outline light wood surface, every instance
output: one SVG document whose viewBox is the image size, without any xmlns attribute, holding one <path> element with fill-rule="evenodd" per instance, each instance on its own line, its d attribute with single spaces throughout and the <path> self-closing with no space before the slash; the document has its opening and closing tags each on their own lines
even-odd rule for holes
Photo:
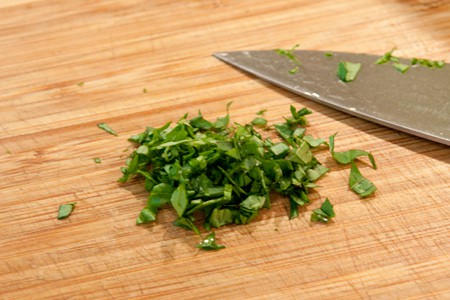
<svg viewBox="0 0 450 300">
<path fill-rule="evenodd" d="M 450 1 L 384 1 L 378 0 L 344 1 L 221 1 L 147 1 L 141 0 L 99 1 L 1 0 L 0 8 L 0 299 L 400 299 L 450 299 L 450 204 L 450 151 L 448 147 L 404 134 L 346 115 L 284 91 L 238 71 L 213 58 L 212 52 L 230 50 L 288 48 L 297 43 L 304 49 L 364 52 L 381 54 L 396 46 L 398 56 L 416 56 L 450 61 Z M 358 148 L 373 152 L 380 169 L 373 171 L 368 164 L 360 163 L 361 171 L 379 187 L 374 197 L 362 201 L 347 188 L 349 167 L 335 165 L 326 152 L 318 153 L 319 159 L 333 171 L 320 181 L 321 187 L 311 196 L 315 200 L 297 219 L 289 221 L 287 199 L 275 196 L 273 209 L 264 211 L 256 221 L 246 226 L 227 226 L 216 231 L 218 242 L 228 247 L 220 252 L 203 252 L 194 248 L 199 239 L 192 233 L 172 225 L 175 215 L 170 208 L 161 210 L 157 224 L 139 227 L 134 225 L 136 216 L 147 199 L 140 181 L 120 186 L 116 181 L 127 155 L 127 138 L 149 126 L 159 126 L 188 112 L 194 116 L 199 108 L 208 119 L 223 116 L 228 101 L 234 101 L 230 111 L 233 122 L 249 122 L 260 109 L 268 109 L 266 116 L 271 123 L 281 121 L 291 104 L 312 109 L 308 131 L 315 136 L 326 137 L 338 131 L 336 151 Z M 336 218 L 331 224 L 311 224 L 309 220 L 312 209 L 317 208 L 326 196 L 335 204 Z M 70 202 L 78 202 L 75 212 L 66 220 L 56 220 L 58 205 Z M 118 137 L 106 134 L 95 126 L 100 122 L 106 122 L 119 133 Z M 101 164 L 93 163 L 96 156 L 103 160 Z"/>
</svg>

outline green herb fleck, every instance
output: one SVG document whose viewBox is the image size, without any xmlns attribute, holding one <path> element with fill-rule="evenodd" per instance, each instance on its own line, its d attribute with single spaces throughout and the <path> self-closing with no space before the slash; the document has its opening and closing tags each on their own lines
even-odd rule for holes
<svg viewBox="0 0 450 300">
<path fill-rule="evenodd" d="M 445 62 L 443 61 L 435 61 L 427 59 L 413 58 L 411 60 L 411 65 L 416 65 L 418 64 L 426 67 L 433 68 L 433 67 L 438 68 L 442 68 L 445 64 Z"/>
<path fill-rule="evenodd" d="M 284 56 L 290 60 L 296 65 L 293 69 L 289 70 L 289 73 L 294 74 L 298 72 L 299 71 L 299 67 L 301 64 L 299 60 L 295 57 L 294 52 L 297 47 L 299 47 L 299 44 L 297 44 L 292 47 L 292 48 L 288 50 L 282 49 L 275 49 L 276 53 L 277 53 L 282 56 Z"/>
<path fill-rule="evenodd" d="M 392 55 L 392 54 L 396 49 L 396 47 L 393 47 L 391 51 L 387 52 L 382 56 L 374 63 L 379 64 L 384 64 L 391 61 L 398 62 L 398 58 Z"/>
<path fill-rule="evenodd" d="M 290 72 L 288 73 L 292 74 L 296 74 L 299 70 L 299 66 L 296 66 L 288 71 Z"/>
<path fill-rule="evenodd" d="M 264 109 L 259 111 L 255 114 L 260 116 L 264 115 L 264 113 L 268 110 L 266 109 Z"/>
<path fill-rule="evenodd" d="M 338 68 L 337 74 L 338 78 L 342 80 L 344 82 L 348 82 L 353 81 L 356 77 L 361 68 L 361 63 L 353 63 L 344 61 L 339 63 Z"/>
<path fill-rule="evenodd" d="M 175 220 L 174 225 L 190 230 L 194 231 L 195 233 L 201 237 L 201 233 L 200 231 L 190 218 L 180 217 L 179 218 Z"/>
<path fill-rule="evenodd" d="M 76 204 L 76 202 L 72 203 L 60 205 L 58 212 L 58 214 L 57 218 L 59 219 L 63 219 L 69 217 L 72 212 Z"/>
<path fill-rule="evenodd" d="M 99 157 L 93 159 L 95 163 L 101 163 L 102 162 L 101 158 L 97 158 Z"/>
<path fill-rule="evenodd" d="M 263 118 L 259 117 L 255 118 L 254 118 L 251 123 L 256 126 L 266 126 L 267 122 L 267 120 Z"/>
<path fill-rule="evenodd" d="M 312 214 L 311 217 L 311 221 L 319 221 L 324 223 L 328 223 L 334 216 L 335 218 L 335 213 L 333 207 L 328 198 L 326 198 L 326 199 L 323 203 L 320 209 L 314 209 Z"/>
<path fill-rule="evenodd" d="M 187 194 L 185 184 L 183 183 L 179 185 L 179 186 L 173 193 L 171 197 L 171 202 L 177 213 L 179 217 L 183 216 L 183 214 L 187 206 L 188 202 Z"/>
<path fill-rule="evenodd" d="M 392 66 L 397 70 L 402 73 L 405 73 L 410 67 L 410 66 L 400 63 L 394 63 Z"/>
<path fill-rule="evenodd" d="M 326 145 L 328 145 L 327 141 L 323 139 L 319 138 L 317 138 L 317 139 L 311 136 L 305 135 L 303 138 L 309 145 L 310 146 L 314 148 L 318 147 L 323 144 Z"/>
<path fill-rule="evenodd" d="M 333 57 L 334 54 L 331 52 L 327 52 L 323 54 L 327 57 Z"/>
<path fill-rule="evenodd" d="M 116 136 L 118 136 L 118 135 L 108 124 L 103 122 L 104 123 L 101 123 L 97 124 L 97 127 L 105 131 L 106 132 Z"/>
<path fill-rule="evenodd" d="M 79 82 L 77 85 L 81 87 L 82 86 L 84 85 L 84 82 Z"/>
<path fill-rule="evenodd" d="M 335 138 L 336 134 L 335 134 L 329 137 L 329 139 L 330 153 L 331 151 L 332 156 L 338 163 L 343 164 L 348 164 L 355 160 L 357 158 L 363 156 L 367 156 L 369 159 L 374 169 L 378 169 L 377 168 L 374 158 L 372 154 L 366 151 L 362 150 L 351 150 L 343 152 L 335 152 L 334 150 L 334 146 Z"/>
<path fill-rule="evenodd" d="M 366 197 L 370 195 L 377 190 L 376 186 L 369 180 L 362 175 L 354 162 L 352 160 L 351 164 L 351 168 L 349 180 L 349 187 L 357 194 L 361 197 Z"/>
<path fill-rule="evenodd" d="M 434 63 L 435 67 L 440 68 L 444 67 L 445 63 L 444 61 L 435 61 Z"/>
<path fill-rule="evenodd" d="M 196 247 L 203 250 L 219 250 L 225 248 L 225 247 L 226 246 L 217 244 L 215 238 L 215 234 L 214 232 L 210 232 L 199 244 L 198 243 Z"/>
</svg>

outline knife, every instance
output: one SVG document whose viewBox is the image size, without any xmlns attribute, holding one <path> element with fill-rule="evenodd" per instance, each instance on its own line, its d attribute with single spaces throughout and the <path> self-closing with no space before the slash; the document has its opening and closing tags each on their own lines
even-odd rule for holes
<svg viewBox="0 0 450 300">
<path fill-rule="evenodd" d="M 411 66 L 405 73 L 401 73 L 393 67 L 391 62 L 380 64 L 375 63 L 379 57 L 375 55 L 337 52 L 313 51 L 293 51 L 292 53 L 300 62 L 297 73 L 289 72 L 296 66 L 295 62 L 283 56 L 272 50 L 264 51 L 239 51 L 214 53 L 215 57 L 233 66 L 243 70 L 271 83 L 304 97 L 355 116 L 398 130 L 450 146 L 450 66 L 446 65 L 441 68 L 431 68 L 420 65 Z M 355 63 L 361 63 L 361 67 L 355 79 L 350 82 L 343 82 L 337 76 L 338 64 L 345 61 Z M 398 62 L 410 65 L 410 60 L 401 57 Z"/>
</svg>

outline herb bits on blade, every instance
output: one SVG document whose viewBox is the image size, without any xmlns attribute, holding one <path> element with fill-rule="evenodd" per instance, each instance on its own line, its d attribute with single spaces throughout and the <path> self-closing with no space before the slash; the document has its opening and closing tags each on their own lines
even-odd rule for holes
<svg viewBox="0 0 450 300">
<path fill-rule="evenodd" d="M 125 182 L 136 176 L 143 178 L 145 187 L 149 194 L 147 203 L 138 216 L 136 223 L 141 224 L 156 221 L 158 212 L 164 206 L 174 207 L 177 217 L 173 224 L 195 232 L 199 237 L 201 242 L 196 247 L 205 250 L 217 250 L 225 247 L 216 243 L 215 235 L 210 229 L 232 224 L 247 224 L 256 218 L 261 210 L 271 208 L 270 193 L 276 192 L 286 196 L 290 207 L 289 218 L 296 218 L 299 214 L 298 208 L 310 204 L 308 195 L 311 189 L 317 187 L 316 181 L 329 171 L 313 155 L 312 148 L 319 147 L 326 148 L 329 144 L 324 140 L 305 135 L 306 116 L 312 112 L 306 108 L 298 110 L 292 105 L 290 109 L 291 115 L 282 123 L 267 126 L 267 121 L 261 117 L 256 118 L 248 124 L 231 123 L 227 105 L 227 115 L 210 122 L 199 112 L 197 116 L 189 119 L 187 114 L 174 124 L 169 122 L 160 127 L 147 127 L 145 131 L 129 138 L 128 140 L 139 145 L 126 161 L 126 167 L 121 168 L 123 175 L 118 181 Z M 314 212 L 311 220 L 327 222 L 335 215 L 328 198 L 321 209 Z M 279 137 L 279 141 L 272 141 L 270 137 L 264 138 L 255 127 L 264 127 L 265 131 L 274 130 Z M 203 237 L 196 218 L 208 233 Z M 352 161 L 361 154 L 345 156 Z M 263 111 L 256 114 L 262 115 Z"/>
</svg>

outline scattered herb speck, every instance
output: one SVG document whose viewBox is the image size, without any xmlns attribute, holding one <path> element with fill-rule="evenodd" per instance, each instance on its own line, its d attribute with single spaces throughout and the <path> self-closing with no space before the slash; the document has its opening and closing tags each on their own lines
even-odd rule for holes
<svg viewBox="0 0 450 300">
<path fill-rule="evenodd" d="M 338 68 L 337 74 L 338 78 L 344 82 L 349 82 L 354 81 L 361 68 L 361 63 L 355 63 L 344 61 L 339 63 Z"/>
<path fill-rule="evenodd" d="M 69 217 L 75 207 L 76 203 L 74 203 L 76 202 L 72 203 L 60 205 L 58 212 L 58 214 L 57 218 L 59 219 L 63 219 Z"/>
<path fill-rule="evenodd" d="M 292 47 L 292 48 L 288 50 L 282 49 L 275 49 L 275 52 L 279 54 L 280 55 L 285 57 L 291 61 L 295 64 L 295 67 L 289 70 L 289 73 L 294 74 L 295 74 L 299 71 L 299 67 L 301 64 L 300 62 L 294 54 L 295 49 L 300 46 L 297 44 Z"/>
<path fill-rule="evenodd" d="M 394 63 L 392 66 L 398 71 L 402 73 L 405 73 L 410 67 L 411 66 L 400 63 Z"/>
<path fill-rule="evenodd" d="M 317 221 L 325 223 L 328 223 L 334 216 L 335 218 L 335 213 L 333 207 L 328 198 L 327 197 L 326 199 L 323 203 L 319 209 L 314 209 L 312 214 L 311 215 L 311 221 Z"/>
<path fill-rule="evenodd" d="M 116 136 L 118 136 L 118 135 L 108 124 L 103 122 L 104 123 L 101 123 L 97 124 L 97 127 L 105 131 L 106 132 Z"/>
</svg>

